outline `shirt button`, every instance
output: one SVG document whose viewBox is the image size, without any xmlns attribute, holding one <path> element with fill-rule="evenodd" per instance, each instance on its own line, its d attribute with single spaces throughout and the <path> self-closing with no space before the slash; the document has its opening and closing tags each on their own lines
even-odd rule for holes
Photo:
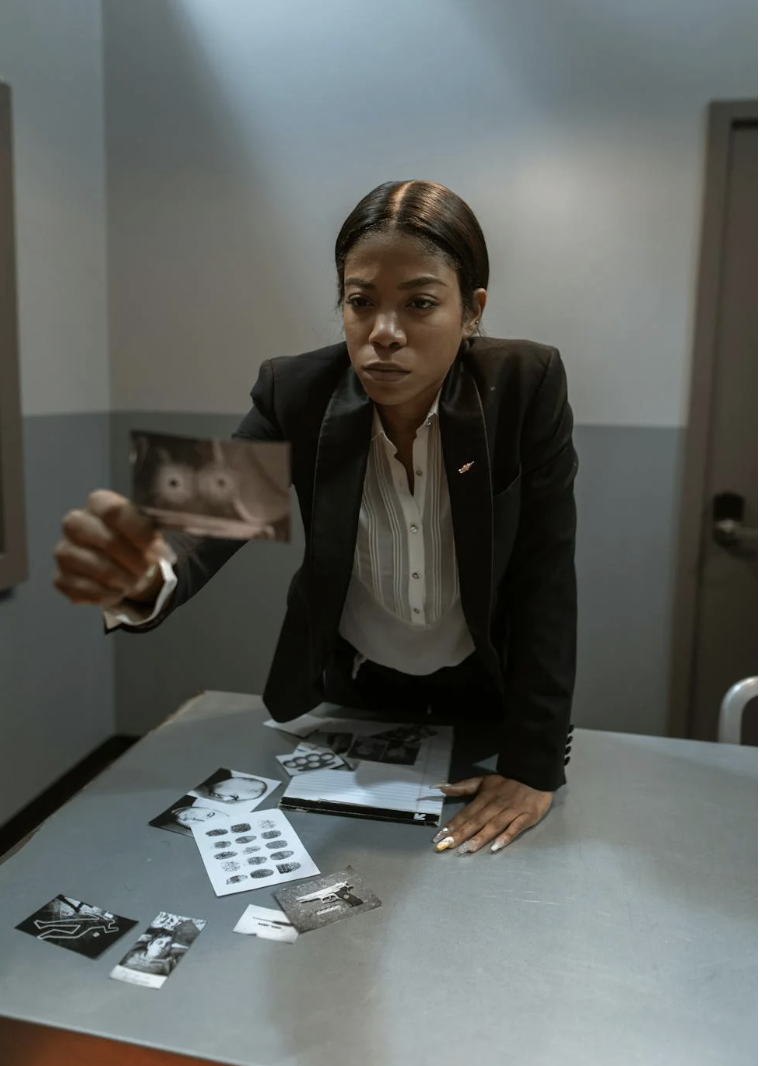
<svg viewBox="0 0 760 1066">
<path fill-rule="evenodd" d="M 419 575 L 420 576 L 418 572 L 413 572 L 411 575 L 413 579 L 419 579 Z"/>
<path fill-rule="evenodd" d="M 413 613 L 419 615 L 420 613 L 420 609 L 416 608 L 413 608 Z"/>
<path fill-rule="evenodd" d="M 418 532 L 418 528 L 417 525 L 413 524 L 410 526 L 410 530 L 413 534 Z"/>
<path fill-rule="evenodd" d="M 426 419 L 425 425 L 426 427 L 430 427 L 432 424 L 432 419 L 428 419 L 427 421 Z"/>
<path fill-rule="evenodd" d="M 424 472 L 420 469 L 416 469 L 414 474 L 418 477 L 422 477 Z"/>
</svg>

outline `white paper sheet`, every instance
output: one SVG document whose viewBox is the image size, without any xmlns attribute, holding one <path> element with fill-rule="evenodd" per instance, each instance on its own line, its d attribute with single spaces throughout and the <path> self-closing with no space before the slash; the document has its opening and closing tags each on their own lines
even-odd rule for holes
<svg viewBox="0 0 760 1066">
<path fill-rule="evenodd" d="M 295 942 L 299 934 L 288 917 L 280 910 L 250 905 L 246 909 L 232 931 L 242 934 L 289 943 Z"/>
<path fill-rule="evenodd" d="M 318 730 L 332 730 L 342 728 L 350 728 L 353 724 L 344 719 L 329 717 L 322 717 L 308 713 L 282 724 L 270 718 L 263 723 L 267 727 L 276 729 L 289 735 L 304 738 Z"/>
<path fill-rule="evenodd" d="M 357 738 L 349 754 L 350 759 L 360 759 L 362 750 L 385 759 L 415 758 L 411 764 L 371 760 L 360 760 L 353 770 L 317 770 L 293 778 L 287 787 L 280 804 L 286 809 L 324 810 L 370 817 L 388 817 L 434 825 L 440 822 L 444 796 L 430 786 L 447 780 L 454 731 L 448 726 L 430 727 L 429 734 L 413 744 L 401 745 L 394 743 L 392 747 L 384 738 L 395 726 L 377 722 L 355 721 L 353 725 Z"/>
<path fill-rule="evenodd" d="M 197 825 L 192 826 L 193 835 L 216 895 L 221 896 L 300 879 L 319 872 L 285 815 L 276 808 L 247 815 L 229 829 L 219 827 L 210 829 Z"/>
<path fill-rule="evenodd" d="M 347 762 L 328 748 L 308 743 L 300 743 L 289 755 L 276 756 L 277 760 L 288 775 L 293 777 L 303 773 L 324 769 L 335 769 L 348 767 Z"/>
</svg>

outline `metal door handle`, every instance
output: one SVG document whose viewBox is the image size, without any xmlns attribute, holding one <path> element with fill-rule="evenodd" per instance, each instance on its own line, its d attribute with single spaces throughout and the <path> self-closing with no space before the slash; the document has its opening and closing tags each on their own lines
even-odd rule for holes
<svg viewBox="0 0 760 1066">
<path fill-rule="evenodd" d="M 713 531 L 715 542 L 726 548 L 745 550 L 754 548 L 756 551 L 758 542 L 758 530 L 744 525 L 731 519 L 714 522 Z"/>
<path fill-rule="evenodd" d="M 740 554 L 757 554 L 758 530 L 744 525 L 742 521 L 745 509 L 745 501 L 743 497 L 733 492 L 725 492 L 715 496 L 713 500 L 713 538 L 717 544 L 730 551 Z"/>
</svg>

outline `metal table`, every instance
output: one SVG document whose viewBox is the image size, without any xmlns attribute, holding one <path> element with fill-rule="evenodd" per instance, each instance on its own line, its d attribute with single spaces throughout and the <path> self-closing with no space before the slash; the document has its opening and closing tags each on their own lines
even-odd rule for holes
<svg viewBox="0 0 760 1066">
<path fill-rule="evenodd" d="M 570 784 L 559 793 L 549 818 L 503 853 L 462 857 L 432 852 L 429 829 L 307 813 L 289 816 L 323 872 L 354 866 L 384 901 L 377 911 L 304 935 L 292 946 L 232 934 L 232 927 L 248 903 L 270 904 L 269 889 L 217 899 L 191 839 L 147 827 L 147 821 L 219 765 L 278 777 L 274 755 L 288 752 L 296 741 L 261 724 L 266 714 L 258 697 L 207 692 L 167 720 L 41 827 L 27 845 L 0 867 L 0 1016 L 128 1043 L 128 1063 L 147 1061 L 134 1045 L 243 1066 L 462 1066 L 466 1063 L 583 1066 L 720 1066 L 756 1063 L 756 750 L 680 740 L 576 730 Z M 96 961 L 52 947 L 14 929 L 17 923 L 59 892 L 139 920 L 140 925 Z M 186 958 L 160 991 L 134 988 L 106 976 L 155 913 L 163 909 L 209 921 Z M 0 1060 L 13 1066 L 13 1022 L 0 1025 Z"/>
</svg>

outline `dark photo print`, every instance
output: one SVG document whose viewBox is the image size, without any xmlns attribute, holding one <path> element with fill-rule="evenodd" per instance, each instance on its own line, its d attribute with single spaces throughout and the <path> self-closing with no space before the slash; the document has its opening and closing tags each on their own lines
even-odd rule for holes
<svg viewBox="0 0 760 1066">
<path fill-rule="evenodd" d="M 283 442 L 258 442 L 205 440 L 134 431 L 131 436 L 132 494 L 134 503 L 164 528 L 177 529 L 201 536 L 207 535 L 233 539 L 262 539 L 288 542 L 290 533 L 290 446 Z"/>
<path fill-rule="evenodd" d="M 294 885 L 274 892 L 274 897 L 299 933 L 318 928 L 380 907 L 382 903 L 350 866 L 338 873 L 307 878 Z"/>
<path fill-rule="evenodd" d="M 37 939 L 71 950 L 93 959 L 98 957 L 112 944 L 137 924 L 135 920 L 128 919 L 70 897 L 58 895 L 28 918 L 15 927 L 33 936 Z"/>
<path fill-rule="evenodd" d="M 414 765 L 419 755 L 422 740 L 435 736 L 435 730 L 427 726 L 405 725 L 368 736 L 356 738 L 348 753 L 348 758 L 363 761 L 371 761 L 401 765 Z"/>
<path fill-rule="evenodd" d="M 348 732 L 327 732 L 319 731 L 310 735 L 308 740 L 309 744 L 330 749 L 333 752 L 338 755 L 346 754 L 349 750 L 353 742 L 354 738 L 353 734 Z"/>
<path fill-rule="evenodd" d="M 189 795 L 185 795 L 148 823 L 150 826 L 184 835 L 192 838 L 192 825 L 201 824 L 206 824 L 210 827 L 228 827 L 232 820 L 226 812 L 215 809 L 205 805 L 196 797 Z"/>
</svg>

